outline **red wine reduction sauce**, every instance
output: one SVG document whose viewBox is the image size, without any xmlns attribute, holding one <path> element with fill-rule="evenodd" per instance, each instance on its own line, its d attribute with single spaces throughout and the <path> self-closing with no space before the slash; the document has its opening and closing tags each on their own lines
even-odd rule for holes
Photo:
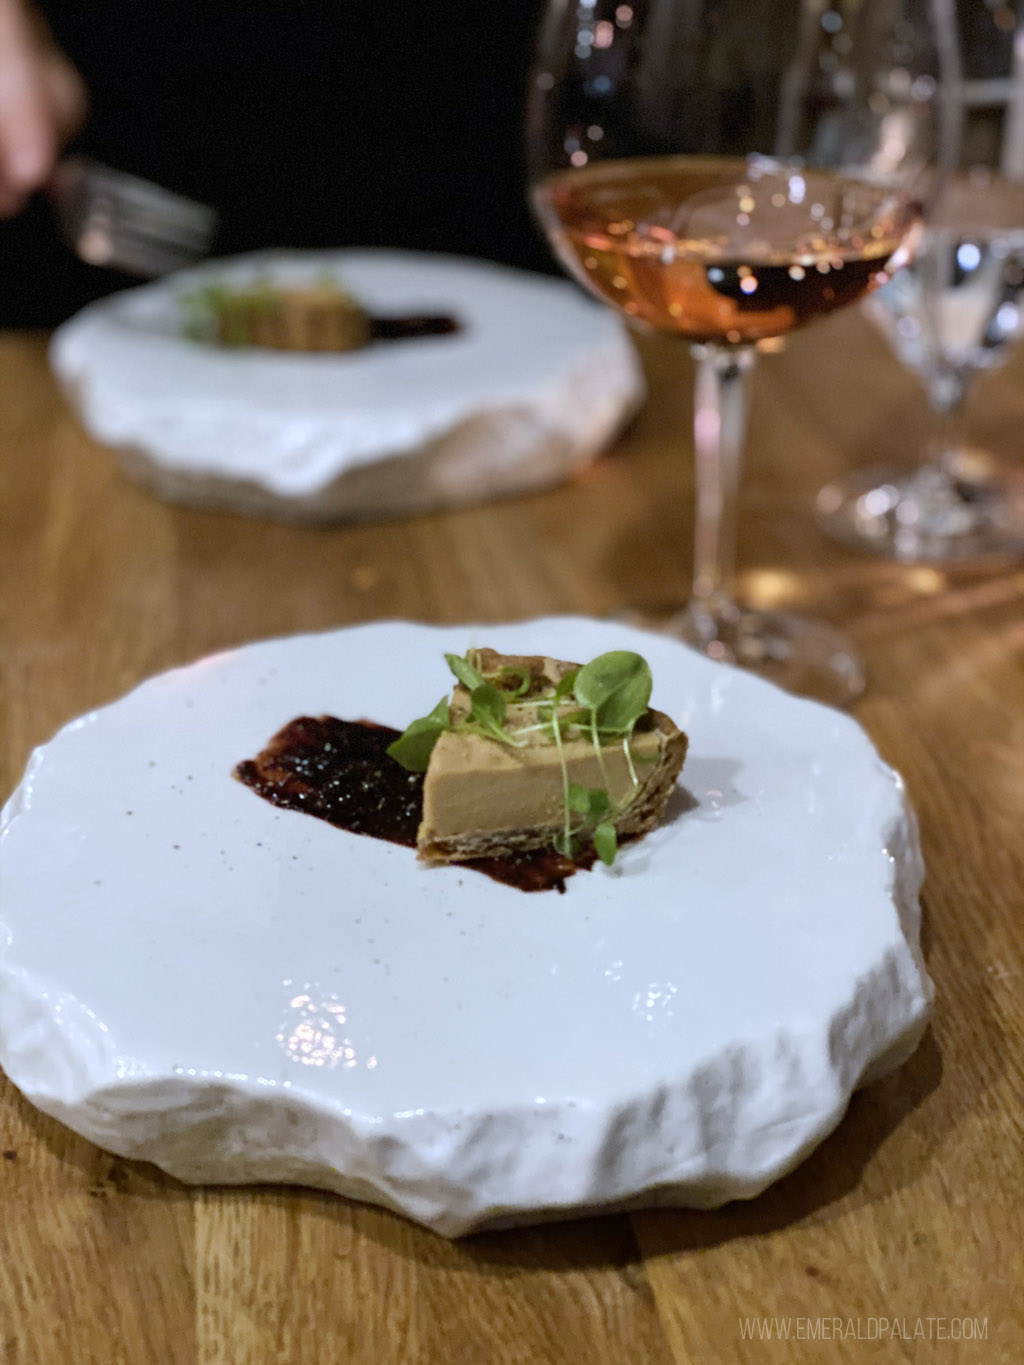
<svg viewBox="0 0 1024 1365">
<path fill-rule="evenodd" d="M 446 315 L 404 315 L 406 316 L 370 317 L 370 334 L 372 339 L 386 341 L 410 339 L 426 336 L 444 335 L 460 331 L 461 325 L 456 318 Z"/>
<path fill-rule="evenodd" d="M 324 716 L 296 718 L 278 732 L 256 758 L 238 763 L 233 775 L 273 804 L 313 815 L 343 829 L 414 848 L 422 809 L 423 775 L 409 772 L 384 752 L 400 732 L 365 720 L 350 721 Z M 481 858 L 458 864 L 525 891 L 565 890 L 565 879 L 581 868 L 591 868 L 597 855 L 587 848 L 575 860 L 545 849 L 503 858 Z"/>
</svg>

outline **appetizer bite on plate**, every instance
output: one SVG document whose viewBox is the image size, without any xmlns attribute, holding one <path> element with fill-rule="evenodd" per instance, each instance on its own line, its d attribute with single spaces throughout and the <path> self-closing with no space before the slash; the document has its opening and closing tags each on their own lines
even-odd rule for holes
<svg viewBox="0 0 1024 1365">
<path fill-rule="evenodd" d="M 460 330 L 458 319 L 446 314 L 421 314 L 374 317 L 349 290 L 330 276 L 302 284 L 288 283 L 267 276 L 236 287 L 218 279 L 182 296 L 185 334 L 192 340 L 227 347 L 246 347 L 309 353 L 341 353 L 359 350 L 376 341 L 389 341 L 442 335 Z"/>
<path fill-rule="evenodd" d="M 416 848 L 425 863 L 459 863 L 527 891 L 565 889 L 565 878 L 601 860 L 612 865 L 620 840 L 640 838 L 659 823 L 685 760 L 688 738 L 664 713 L 651 709 L 652 671 L 640 654 L 623 650 L 604 653 L 583 666 L 545 656 L 506 655 L 488 648 L 444 656 L 457 681 L 451 700 L 443 697 L 429 714 L 414 721 L 401 733 L 371 721 L 301 716 L 284 725 L 256 757 L 237 764 L 234 776 L 274 804 L 300 810 L 348 830 Z"/>
<path fill-rule="evenodd" d="M 604 862 L 613 862 L 619 836 L 641 837 L 659 822 L 685 758 L 687 738 L 667 716 L 650 708 L 651 670 L 642 656 L 626 650 L 605 653 L 584 666 L 543 656 L 511 656 L 487 648 L 474 650 L 465 657 L 445 656 L 458 681 L 450 703 L 442 702 L 389 748 L 389 754 L 413 770 L 425 770 L 423 817 L 416 839 L 420 856 L 427 861 L 454 862 L 547 848 L 572 858 L 590 844 Z"/>
<path fill-rule="evenodd" d="M 267 279 L 242 288 L 215 281 L 185 296 L 186 332 L 193 339 L 228 346 L 253 346 L 280 350 L 341 352 L 358 349 L 369 343 L 371 332 L 369 315 L 352 294 L 332 280 L 325 280 L 301 287 L 283 285 Z"/>
</svg>

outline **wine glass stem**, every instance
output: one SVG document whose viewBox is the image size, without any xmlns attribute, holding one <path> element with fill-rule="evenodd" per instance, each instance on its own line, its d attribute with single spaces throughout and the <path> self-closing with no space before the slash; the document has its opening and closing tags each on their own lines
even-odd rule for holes
<svg viewBox="0 0 1024 1365">
<path fill-rule="evenodd" d="M 692 347 L 697 361 L 694 424 L 696 464 L 694 567 L 690 611 L 710 624 L 735 614 L 734 583 L 737 506 L 741 465 L 747 430 L 748 382 L 756 354 L 752 347 L 727 347 L 705 344 Z"/>
<path fill-rule="evenodd" d="M 933 374 L 929 384 L 929 401 L 935 424 L 934 434 L 929 444 L 929 460 L 951 482 L 955 480 L 961 453 L 965 444 L 965 409 L 969 377 L 960 367 L 944 366 Z"/>
</svg>

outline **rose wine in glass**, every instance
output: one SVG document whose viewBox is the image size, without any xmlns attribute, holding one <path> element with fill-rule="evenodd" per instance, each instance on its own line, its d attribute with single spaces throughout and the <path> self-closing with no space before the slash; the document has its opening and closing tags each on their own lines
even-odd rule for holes
<svg viewBox="0 0 1024 1365">
<path fill-rule="evenodd" d="M 691 344 L 698 363 L 695 413 L 696 493 L 694 572 L 690 603 L 667 628 L 713 657 L 760 671 L 786 687 L 841 705 L 863 690 L 863 666 L 853 646 L 828 625 L 786 613 L 755 611 L 736 602 L 732 584 L 738 478 L 746 427 L 747 386 L 757 346 L 860 299 L 911 257 L 940 135 L 947 123 L 941 76 L 956 62 L 947 0 L 775 0 L 754 6 L 743 0 L 549 0 L 528 102 L 528 146 L 535 211 L 562 263 L 587 289 L 639 327 L 676 336 Z"/>
</svg>

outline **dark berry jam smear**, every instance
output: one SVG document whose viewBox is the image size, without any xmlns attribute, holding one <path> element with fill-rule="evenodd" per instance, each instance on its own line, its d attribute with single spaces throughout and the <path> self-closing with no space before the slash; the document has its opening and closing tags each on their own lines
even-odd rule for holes
<svg viewBox="0 0 1024 1365">
<path fill-rule="evenodd" d="M 324 716 L 297 718 L 280 730 L 254 759 L 241 761 L 234 770 L 235 777 L 274 805 L 310 814 L 342 829 L 414 848 L 422 810 L 423 775 L 409 772 L 386 754 L 387 747 L 399 736 L 399 731 L 364 720 L 350 721 Z M 502 858 L 480 858 L 457 865 L 526 891 L 565 890 L 565 879 L 580 869 L 590 868 L 596 859 L 592 849 L 584 850 L 575 860 L 545 849 Z"/>
<path fill-rule="evenodd" d="M 372 339 L 378 341 L 396 341 L 451 334 L 461 330 L 461 325 L 457 319 L 448 315 L 404 315 L 406 316 L 370 317 L 370 334 Z"/>
<path fill-rule="evenodd" d="M 398 732 L 367 722 L 347 722 L 326 716 L 296 718 L 278 732 L 256 758 L 241 762 L 234 775 L 273 804 L 313 815 L 341 828 L 414 848 L 422 807 L 423 774 L 410 773 L 384 753 Z"/>
</svg>

